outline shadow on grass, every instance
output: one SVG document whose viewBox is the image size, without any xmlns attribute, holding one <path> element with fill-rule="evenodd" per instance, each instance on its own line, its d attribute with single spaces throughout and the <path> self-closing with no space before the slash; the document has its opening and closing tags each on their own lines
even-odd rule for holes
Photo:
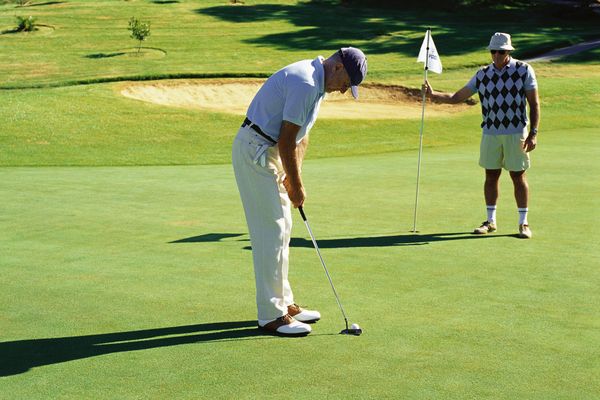
<svg viewBox="0 0 600 400">
<path fill-rule="evenodd" d="M 27 3 L 21 6 L 21 5 L 16 6 L 21 8 L 28 7 L 45 6 L 61 4 L 66 3 L 63 1 L 48 1 L 50 2 L 36 3 Z"/>
<path fill-rule="evenodd" d="M 115 52 L 113 53 L 101 53 L 89 54 L 85 56 L 85 58 L 96 59 L 106 58 L 110 58 L 120 56 L 127 54 L 123 52 Z"/>
<path fill-rule="evenodd" d="M 219 242 L 224 239 L 237 237 L 242 236 L 245 234 L 237 233 L 211 233 L 187 238 L 176 240 L 168 243 L 180 243 L 213 242 Z"/>
<path fill-rule="evenodd" d="M 43 24 L 36 24 L 36 26 L 30 31 L 24 30 L 17 28 L 16 28 L 5 30 L 0 31 L 0 35 L 19 34 L 33 34 L 43 32 L 54 31 L 55 27 L 51 25 Z M 40 28 L 44 28 L 45 29 L 40 29 Z"/>
<path fill-rule="evenodd" d="M 487 239 L 505 237 L 511 237 L 518 238 L 518 234 L 492 235 L 475 235 L 469 232 L 454 232 L 452 233 L 443 233 L 421 234 L 415 233 L 399 235 L 329 239 L 321 239 L 317 238 L 317 243 L 320 248 L 350 248 L 373 247 L 382 247 L 416 245 L 424 245 L 437 242 L 456 240 Z M 239 237 L 245 235 L 238 233 L 210 233 L 197 236 L 176 240 L 168 243 L 195 243 L 220 242 L 226 239 Z M 292 238 L 290 242 L 290 247 L 300 247 L 313 248 L 312 240 L 304 238 Z M 251 246 L 245 246 L 244 249 L 251 250 Z M 241 239 L 237 240 L 247 242 L 249 239 Z"/>
<path fill-rule="evenodd" d="M 422 7 L 402 7 L 381 9 L 358 6 L 347 6 L 319 0 L 313 0 L 294 4 L 260 4 L 235 7 L 224 5 L 195 9 L 196 13 L 210 16 L 233 23 L 251 23 L 275 21 L 288 22 L 296 28 L 247 38 L 245 42 L 253 45 L 264 46 L 286 51 L 297 50 L 333 49 L 350 45 L 359 47 L 367 54 L 388 54 L 393 53 L 417 57 L 427 26 L 432 28 L 437 48 L 446 56 L 459 55 L 475 51 L 485 51 L 490 35 L 497 31 L 517 33 L 523 38 L 519 40 L 518 57 L 523 52 L 535 52 L 543 34 L 551 38 L 549 45 L 562 40 L 577 42 L 584 36 L 598 32 L 596 19 L 581 21 L 565 20 L 559 10 L 544 4 L 510 8 L 476 8 L 477 19 L 472 18 L 474 9 L 461 9 L 450 13 Z M 423 32 L 418 37 L 413 32 Z M 525 21 L 523 15 L 529 16 Z"/>
<path fill-rule="evenodd" d="M 399 30 L 415 31 L 426 30 L 418 25 L 417 18 L 410 17 L 400 20 L 388 15 L 383 17 L 374 11 L 357 14 L 352 10 L 345 7 L 334 7 L 327 5 L 300 2 L 292 5 L 280 4 L 268 4 L 246 5 L 239 7 L 232 7 L 228 5 L 210 7 L 196 10 L 197 13 L 212 16 L 226 21 L 239 23 L 275 21 L 288 21 L 300 29 L 257 36 L 244 41 L 248 43 L 261 46 L 267 46 L 282 50 L 314 50 L 315 46 L 334 49 L 360 42 L 360 47 L 368 54 L 393 52 L 412 53 L 419 49 L 422 38 L 413 38 L 406 42 L 403 36 L 400 41 L 393 33 Z M 340 21 L 351 21 L 351 23 L 340 23 Z"/>
<path fill-rule="evenodd" d="M 155 4 L 170 4 L 179 3 L 179 1 L 177 0 L 155 0 L 151 2 Z"/>
<path fill-rule="evenodd" d="M 454 233 L 412 234 L 368 237 L 345 238 L 335 239 L 317 239 L 317 243 L 320 248 L 348 248 L 371 247 L 389 247 L 398 246 L 425 245 L 436 242 L 458 240 L 485 239 L 504 237 L 517 237 L 517 234 L 497 235 L 475 235 L 469 232 L 458 232 Z M 292 238 L 289 246 L 296 247 L 304 247 L 313 248 L 312 240 L 302 238 Z"/>
<path fill-rule="evenodd" d="M 248 321 L 222 322 L 123 332 L 71 337 L 22 340 L 6 342 L 0 342 L 0 376 L 7 376 L 19 374 L 26 372 L 32 368 L 114 353 L 143 350 L 164 347 L 196 343 L 227 340 L 242 340 L 260 336 L 264 339 L 274 338 L 264 334 L 256 327 L 256 320 Z"/>
</svg>

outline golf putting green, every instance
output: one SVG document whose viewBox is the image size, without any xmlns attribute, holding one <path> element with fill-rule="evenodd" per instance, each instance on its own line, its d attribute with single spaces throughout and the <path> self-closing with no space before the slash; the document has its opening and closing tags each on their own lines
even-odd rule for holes
<svg viewBox="0 0 600 400">
<path fill-rule="evenodd" d="M 292 360 L 295 374 L 312 383 L 296 397 L 313 398 L 333 390 L 341 397 L 394 398 L 393 393 L 410 393 L 415 397 L 456 397 L 456 391 L 506 398 L 525 392 L 535 392 L 540 399 L 575 395 L 588 398 L 596 389 L 593 345 L 597 342 L 598 233 L 594 229 L 598 190 L 590 187 L 586 175 L 598 173 L 598 165 L 574 165 L 563 156 L 566 146 L 579 151 L 582 157 L 591 156 L 600 136 L 595 129 L 569 131 L 569 142 L 550 132 L 536 151 L 529 180 L 534 194 L 529 217 L 535 237 L 526 241 L 515 238 L 517 216 L 508 176 L 503 176 L 498 214 L 499 232 L 479 237 L 469 233 L 484 215 L 481 192 L 482 172 L 476 164 L 477 144 L 429 150 L 424 153 L 417 234 L 409 232 L 412 226 L 416 154 L 402 153 L 305 161 L 304 174 L 308 197 L 304 208 L 349 318 L 366 330 L 360 337 L 338 335 L 345 324 L 299 214 L 294 212 L 290 278 L 298 303 L 318 309 L 324 317 L 304 339 L 283 339 L 262 335 L 255 327 L 254 282 L 248 236 L 230 166 L 3 168 L 2 194 L 4 206 L 0 239 L 4 244 L 0 302 L 4 305 L 1 349 L 3 391 L 15 398 L 36 398 L 36 394 L 60 391 L 62 398 L 107 391 L 120 398 L 135 395 L 159 398 L 170 393 L 249 398 L 260 392 L 283 396 L 290 391 L 280 383 L 289 377 L 288 368 L 272 369 L 284 360 Z M 56 389 L 57 380 L 70 383 Z M 260 385 L 249 377 L 261 376 Z"/>
</svg>

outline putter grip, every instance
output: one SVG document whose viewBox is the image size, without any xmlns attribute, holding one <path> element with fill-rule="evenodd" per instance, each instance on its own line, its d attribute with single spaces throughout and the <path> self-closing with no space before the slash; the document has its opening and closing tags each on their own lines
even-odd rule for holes
<svg viewBox="0 0 600 400">
<path fill-rule="evenodd" d="M 302 206 L 299 206 L 298 209 L 301 215 L 303 220 L 306 221 L 307 221 L 307 219 L 304 213 L 303 208 Z"/>
</svg>

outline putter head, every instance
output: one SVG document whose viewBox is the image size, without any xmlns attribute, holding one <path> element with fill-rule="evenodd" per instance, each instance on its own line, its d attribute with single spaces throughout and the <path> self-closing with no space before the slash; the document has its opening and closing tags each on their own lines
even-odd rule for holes
<svg viewBox="0 0 600 400">
<path fill-rule="evenodd" d="M 346 328 L 348 329 L 343 329 L 340 333 L 340 334 L 349 335 L 360 336 L 362 333 L 362 329 L 360 328 Z"/>
</svg>

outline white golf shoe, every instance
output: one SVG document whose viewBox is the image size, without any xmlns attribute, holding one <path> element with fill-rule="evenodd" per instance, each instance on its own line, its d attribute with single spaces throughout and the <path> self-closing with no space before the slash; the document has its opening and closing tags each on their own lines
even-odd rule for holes
<svg viewBox="0 0 600 400">
<path fill-rule="evenodd" d="M 497 229 L 495 222 L 485 221 L 481 224 L 481 226 L 475 229 L 474 228 L 473 234 L 485 234 L 493 232 L 495 232 Z"/>
<path fill-rule="evenodd" d="M 520 224 L 519 227 L 519 235 L 518 233 L 519 238 L 529 239 L 532 238 L 532 232 L 528 224 Z"/>
<path fill-rule="evenodd" d="M 318 311 L 304 309 L 294 303 L 288 307 L 288 312 L 290 316 L 299 321 L 305 323 L 313 323 L 318 321 L 322 317 Z"/>
<path fill-rule="evenodd" d="M 269 333 L 281 336 L 288 336 L 292 337 L 308 335 L 313 329 L 308 325 L 295 319 L 288 314 L 273 320 L 258 320 L 258 327 Z"/>
</svg>

